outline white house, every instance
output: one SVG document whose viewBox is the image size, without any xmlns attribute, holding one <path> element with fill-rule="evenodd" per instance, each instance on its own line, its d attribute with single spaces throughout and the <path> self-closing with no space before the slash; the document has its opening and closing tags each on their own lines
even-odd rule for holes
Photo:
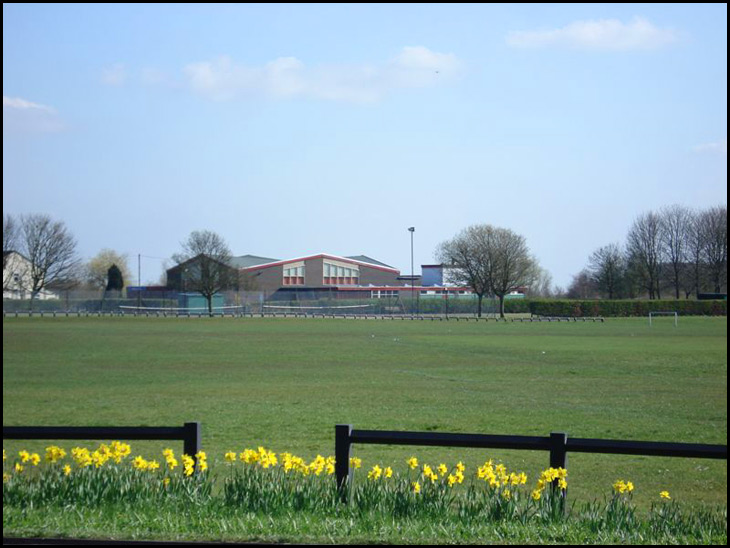
<svg viewBox="0 0 730 548">
<path fill-rule="evenodd" d="M 4 252 L 3 287 L 3 299 L 30 299 L 31 295 L 32 284 L 30 272 L 31 270 L 31 264 L 29 260 L 19 252 L 14 251 Z M 40 300 L 55 299 L 59 299 L 58 295 L 48 290 L 43 290 L 35 297 Z"/>
</svg>

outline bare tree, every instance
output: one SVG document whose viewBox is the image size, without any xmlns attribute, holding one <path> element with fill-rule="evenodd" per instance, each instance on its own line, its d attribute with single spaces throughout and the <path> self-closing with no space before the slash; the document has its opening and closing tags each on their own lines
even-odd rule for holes
<svg viewBox="0 0 730 548">
<path fill-rule="evenodd" d="M 504 319 L 504 304 L 505 296 L 514 291 L 526 288 L 532 285 L 536 279 L 539 266 L 537 262 L 530 253 L 525 238 L 508 229 L 496 228 L 494 232 L 491 261 L 493 265 L 492 286 L 493 293 L 499 298 L 500 308 L 500 317 Z"/>
<path fill-rule="evenodd" d="M 17 224 L 14 217 L 4 214 L 3 233 L 3 291 L 7 290 L 10 286 L 15 284 L 17 273 L 11 272 L 10 265 L 16 266 L 17 261 L 14 261 L 11 255 L 18 250 L 18 231 Z"/>
<path fill-rule="evenodd" d="M 619 298 L 625 281 L 626 267 L 626 263 L 625 258 L 618 244 L 609 244 L 598 249 L 589 257 L 589 270 L 590 276 L 595 285 L 598 290 L 610 299 Z"/>
<path fill-rule="evenodd" d="M 634 221 L 627 238 L 627 250 L 630 263 L 637 275 L 643 288 L 647 290 L 650 299 L 661 298 L 661 273 L 664 256 L 662 241 L 662 225 L 660 216 L 654 212 L 649 212 L 641 215 Z"/>
<path fill-rule="evenodd" d="M 453 239 L 440 244 L 435 257 L 442 263 L 452 267 L 452 282 L 468 285 L 478 297 L 478 315 L 481 316 L 483 297 L 490 293 L 498 297 L 500 304 L 500 316 L 504 319 L 504 300 L 507 294 L 516 290 L 526 288 L 533 284 L 538 274 L 538 264 L 530 254 L 525 238 L 510 230 L 486 225 L 474 225 L 464 230 Z"/>
<path fill-rule="evenodd" d="M 689 208 L 679 205 L 675 205 L 664 208 L 660 213 L 662 225 L 661 233 L 662 237 L 662 242 L 670 272 L 671 282 L 674 289 L 676 299 L 680 299 L 680 292 L 683 285 L 683 278 L 686 273 L 686 267 L 690 244 L 690 234 L 692 218 L 692 213 Z"/>
<path fill-rule="evenodd" d="M 582 300 L 594 298 L 597 294 L 597 289 L 591 273 L 587 269 L 583 269 L 577 274 L 573 276 L 570 284 L 566 292 L 566 297 L 570 299 L 580 299 Z"/>
<path fill-rule="evenodd" d="M 48 215 L 38 214 L 21 216 L 21 222 L 20 239 L 22 250 L 29 263 L 29 279 L 31 295 L 31 309 L 34 300 L 41 291 L 50 286 L 63 286 L 73 279 L 79 262 L 76 252 L 76 240 L 62 221 L 53 221 Z"/>
<path fill-rule="evenodd" d="M 6 265 L 6 261 L 5 257 L 12 251 L 17 251 L 18 241 L 18 235 L 17 224 L 14 217 L 4 214 L 3 231 L 3 253 L 4 259 L 3 264 L 4 270 Z"/>
<path fill-rule="evenodd" d="M 207 231 L 193 231 L 186 241 L 182 243 L 183 251 L 173 256 L 173 260 L 182 268 L 181 276 L 183 285 L 186 289 L 198 292 L 207 299 L 209 315 L 212 314 L 212 307 L 213 297 L 217 292 L 234 286 L 237 280 L 237 270 L 230 266 L 232 255 L 224 239 L 216 233 Z"/>
<path fill-rule="evenodd" d="M 700 224 L 703 237 L 703 259 L 707 266 L 708 275 L 716 293 L 721 293 L 723 286 L 727 286 L 727 210 L 726 206 L 716 206 L 702 212 Z"/>
<path fill-rule="evenodd" d="M 494 228 L 488 225 L 473 225 L 463 230 L 452 239 L 444 242 L 439 245 L 435 254 L 436 260 L 440 263 L 450 267 L 449 279 L 451 283 L 470 287 L 477 296 L 478 300 L 478 316 L 481 317 L 482 311 L 483 298 L 491 292 L 492 286 L 492 269 L 491 256 L 489 252 L 490 244 Z"/>
<path fill-rule="evenodd" d="M 549 298 L 557 296 L 558 289 L 553 286 L 553 279 L 551 274 L 545 269 L 538 267 L 536 272 L 535 279 L 531 286 L 529 292 L 530 296 Z"/>
<path fill-rule="evenodd" d="M 689 270 L 688 275 L 683 278 L 683 285 L 686 299 L 693 293 L 696 295 L 700 293 L 705 275 L 705 270 L 703 262 L 703 250 L 705 246 L 703 230 L 702 229 L 702 213 L 695 211 L 691 211 L 687 235 L 687 266 Z"/>
</svg>

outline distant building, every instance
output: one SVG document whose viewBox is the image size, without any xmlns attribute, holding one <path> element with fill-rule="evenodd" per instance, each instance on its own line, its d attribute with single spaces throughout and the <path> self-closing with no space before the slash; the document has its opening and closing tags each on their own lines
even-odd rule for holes
<svg viewBox="0 0 730 548">
<path fill-rule="evenodd" d="M 433 265 L 422 265 L 422 284 L 424 287 L 437 286 L 454 286 L 453 281 L 453 275 L 454 267 L 442 264 L 437 264 Z"/>
<path fill-rule="evenodd" d="M 3 299 L 30 299 L 32 286 L 31 269 L 31 261 L 17 251 L 4 252 L 3 287 Z M 55 299 L 59 298 L 57 294 L 44 289 L 39 292 L 35 298 L 40 300 Z"/>
<path fill-rule="evenodd" d="M 471 290 L 443 282 L 443 265 L 423 265 L 423 275 L 402 274 L 397 268 L 365 255 L 341 256 L 323 253 L 282 260 L 252 255 L 233 257 L 227 265 L 236 272 L 242 288 L 261 292 L 267 300 L 304 300 L 324 298 L 353 299 L 392 298 L 410 298 L 422 296 L 441 296 L 470 294 Z M 185 272 L 194 267 L 195 258 L 167 270 L 168 288 L 185 291 Z"/>
<path fill-rule="evenodd" d="M 353 298 L 349 290 L 366 288 L 372 286 L 404 286 L 398 269 L 364 255 L 345 257 L 323 253 L 319 254 L 257 264 L 240 268 L 241 272 L 249 278 L 253 287 L 273 297 L 287 299 L 293 294 L 305 294 L 312 298 L 323 296 Z"/>
</svg>

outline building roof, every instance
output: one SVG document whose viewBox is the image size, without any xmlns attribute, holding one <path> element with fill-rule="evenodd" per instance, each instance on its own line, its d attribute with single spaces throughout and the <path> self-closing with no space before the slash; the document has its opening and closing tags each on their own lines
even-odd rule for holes
<svg viewBox="0 0 730 548">
<path fill-rule="evenodd" d="M 383 270 L 398 274 L 401 272 L 395 268 L 371 259 L 365 261 L 349 257 L 344 257 L 323 253 L 293 258 L 286 260 L 271 260 L 270 262 L 257 264 L 241 268 L 245 270 L 258 270 L 281 265 L 319 258 L 327 259 L 366 266 L 374 269 Z"/>
<path fill-rule="evenodd" d="M 232 258 L 229 264 L 236 268 L 246 268 L 259 265 L 277 262 L 279 259 L 270 258 L 262 257 L 248 254 Z"/>
<path fill-rule="evenodd" d="M 344 258 L 346 258 L 365 263 L 369 263 L 374 265 L 379 266 L 390 268 L 394 268 L 393 266 L 385 264 L 370 257 L 363 255 L 356 256 L 348 256 Z"/>
</svg>

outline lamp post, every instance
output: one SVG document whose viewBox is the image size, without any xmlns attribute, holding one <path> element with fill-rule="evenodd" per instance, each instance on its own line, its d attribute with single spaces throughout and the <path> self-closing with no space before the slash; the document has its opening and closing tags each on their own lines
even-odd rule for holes
<svg viewBox="0 0 730 548">
<path fill-rule="evenodd" d="M 415 306 L 414 308 L 415 297 L 414 299 L 415 292 L 414 294 L 415 289 L 414 280 L 414 259 L 413 244 L 413 240 L 415 229 L 415 227 L 409 227 L 408 230 L 411 234 L 411 292 L 412 296 L 411 309 L 411 316 L 413 317 Z"/>
</svg>

